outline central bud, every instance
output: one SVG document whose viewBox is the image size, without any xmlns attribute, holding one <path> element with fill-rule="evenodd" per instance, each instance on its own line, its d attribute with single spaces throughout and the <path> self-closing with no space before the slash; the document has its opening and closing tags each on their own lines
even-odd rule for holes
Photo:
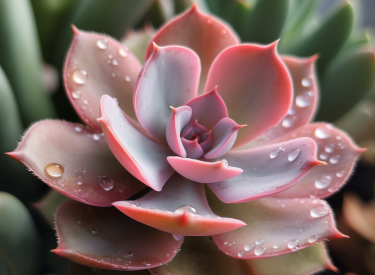
<svg viewBox="0 0 375 275">
<path fill-rule="evenodd" d="M 196 119 L 195 122 L 191 123 L 184 127 L 181 133 L 181 141 L 186 151 L 188 158 L 192 158 L 196 159 L 202 157 L 204 153 L 208 151 L 211 147 L 212 142 L 211 141 L 211 131 L 209 132 L 203 125 L 199 124 Z"/>
</svg>

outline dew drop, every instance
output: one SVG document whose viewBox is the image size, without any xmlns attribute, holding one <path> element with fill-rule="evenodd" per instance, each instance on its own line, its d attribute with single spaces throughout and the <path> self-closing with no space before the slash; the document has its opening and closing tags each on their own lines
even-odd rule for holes
<svg viewBox="0 0 375 275">
<path fill-rule="evenodd" d="M 328 189 L 328 192 L 333 192 L 334 191 L 334 187 L 333 189 L 332 187 Z"/>
<path fill-rule="evenodd" d="M 282 125 L 283 127 L 288 128 L 292 127 L 294 123 L 294 121 L 290 118 L 285 118 L 284 120 L 283 118 Z"/>
<path fill-rule="evenodd" d="M 97 227 L 92 226 L 89 228 L 89 232 L 93 235 L 96 235 L 98 232 L 99 231 L 95 228 Z"/>
<path fill-rule="evenodd" d="M 100 135 L 98 134 L 93 134 L 92 138 L 96 141 L 100 140 Z"/>
<path fill-rule="evenodd" d="M 99 39 L 101 40 L 97 40 L 96 45 L 101 49 L 106 49 L 108 45 L 108 43 L 107 39 Z"/>
<path fill-rule="evenodd" d="M 255 244 L 258 245 L 260 245 L 264 243 L 264 240 L 263 239 L 260 239 L 256 240 Z"/>
<path fill-rule="evenodd" d="M 310 87 L 311 86 L 311 82 L 309 78 L 303 78 L 301 82 L 302 84 L 302 86 L 306 87 Z"/>
<path fill-rule="evenodd" d="M 126 81 L 129 82 L 131 81 L 130 75 L 129 77 L 128 74 L 125 78 Z"/>
<path fill-rule="evenodd" d="M 273 244 L 273 248 L 276 249 L 280 248 L 282 246 L 278 243 L 277 242 L 274 246 Z"/>
<path fill-rule="evenodd" d="M 76 132 L 82 132 L 82 128 L 78 126 L 77 126 L 74 128 Z"/>
<path fill-rule="evenodd" d="M 295 239 L 291 239 L 293 240 L 289 241 L 287 245 L 289 249 L 292 249 L 296 247 L 299 243 L 299 241 Z"/>
<path fill-rule="evenodd" d="M 132 200 L 134 201 L 127 201 L 127 203 L 132 205 L 134 207 L 140 206 L 140 203 L 136 200 Z"/>
<path fill-rule="evenodd" d="M 242 257 L 244 253 L 244 251 L 240 251 L 239 253 L 238 251 L 238 257 Z"/>
<path fill-rule="evenodd" d="M 244 246 L 244 250 L 246 251 L 249 251 L 254 248 L 254 244 L 247 244 Z"/>
<path fill-rule="evenodd" d="M 315 129 L 315 135 L 316 137 L 321 139 L 325 139 L 329 138 L 331 134 L 330 135 L 330 130 L 325 128 L 319 127 Z"/>
<path fill-rule="evenodd" d="M 86 106 L 88 103 L 88 101 L 87 100 L 83 100 L 83 102 Z"/>
<path fill-rule="evenodd" d="M 82 182 L 77 182 L 78 185 L 82 185 Z"/>
<path fill-rule="evenodd" d="M 106 191 L 110 191 L 112 188 L 113 190 L 114 182 L 110 177 L 106 176 L 98 176 L 99 185 L 102 189 Z"/>
<path fill-rule="evenodd" d="M 332 153 L 334 150 L 334 146 L 332 145 L 328 145 L 325 147 L 325 151 L 328 153 Z"/>
<path fill-rule="evenodd" d="M 117 60 L 115 59 L 113 59 L 112 62 L 113 65 L 117 66 L 119 64 Z"/>
<path fill-rule="evenodd" d="M 55 163 L 50 163 L 52 164 L 48 164 L 45 168 L 45 172 L 51 177 L 57 178 L 62 176 L 64 172 L 64 167 L 62 165 Z"/>
<path fill-rule="evenodd" d="M 78 84 L 84 84 L 86 83 L 88 78 L 88 74 L 86 70 L 80 69 L 78 69 L 74 71 L 72 77 L 73 75 L 73 81 Z"/>
<path fill-rule="evenodd" d="M 311 103 L 311 97 L 307 95 L 303 94 L 297 96 L 295 101 L 297 106 L 303 108 L 308 107 Z"/>
<path fill-rule="evenodd" d="M 292 108 L 289 109 L 287 114 L 290 115 L 294 115 L 296 113 L 294 109 Z"/>
<path fill-rule="evenodd" d="M 315 181 L 315 187 L 318 189 L 323 189 L 327 187 L 331 184 L 332 180 L 332 176 L 324 175 L 323 175 L 316 180 Z"/>
<path fill-rule="evenodd" d="M 321 160 L 327 160 L 329 156 L 325 153 L 321 153 L 319 157 L 320 157 Z"/>
<path fill-rule="evenodd" d="M 301 152 L 301 150 L 299 149 L 293 149 L 288 155 L 288 160 L 291 162 L 297 159 Z"/>
<path fill-rule="evenodd" d="M 340 178 L 344 176 L 345 172 L 346 171 L 342 170 L 338 172 L 337 171 L 336 176 Z"/>
<path fill-rule="evenodd" d="M 74 99 L 79 99 L 81 95 L 81 91 L 73 91 L 71 94 Z"/>
<path fill-rule="evenodd" d="M 177 234 L 173 234 L 173 238 L 177 241 L 181 241 L 183 238 L 183 236 Z"/>
<path fill-rule="evenodd" d="M 265 247 L 257 247 L 255 250 L 255 255 L 258 256 L 259 256 L 265 253 L 266 249 Z"/>
<path fill-rule="evenodd" d="M 333 164 L 337 164 L 339 160 L 340 156 L 338 155 L 334 155 L 336 156 L 332 156 L 330 159 L 330 163 Z"/>
<path fill-rule="evenodd" d="M 226 167 L 228 167 L 228 161 L 225 159 L 224 159 L 221 161 L 223 166 Z"/>
<path fill-rule="evenodd" d="M 280 150 L 276 149 L 274 150 L 270 153 L 270 157 L 271 159 L 275 158 L 279 155 L 279 151 Z"/>
<path fill-rule="evenodd" d="M 309 243 L 313 243 L 317 241 L 319 237 L 316 235 L 309 237 L 308 240 Z"/>
<path fill-rule="evenodd" d="M 323 217 L 324 216 L 328 215 L 329 211 L 327 207 L 322 205 L 320 205 L 315 207 L 310 210 L 310 215 L 315 218 Z"/>
<path fill-rule="evenodd" d="M 190 205 L 184 205 L 175 210 L 175 213 L 179 214 L 183 214 L 185 210 L 188 213 L 194 214 L 198 214 L 198 213 L 197 209 Z"/>
<path fill-rule="evenodd" d="M 123 48 L 119 48 L 118 52 L 120 56 L 127 57 L 128 55 L 127 50 L 126 52 Z"/>
</svg>

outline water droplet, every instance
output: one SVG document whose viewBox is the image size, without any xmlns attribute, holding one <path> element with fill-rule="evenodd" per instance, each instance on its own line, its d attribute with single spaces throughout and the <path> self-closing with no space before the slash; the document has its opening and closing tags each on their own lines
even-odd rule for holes
<svg viewBox="0 0 375 275">
<path fill-rule="evenodd" d="M 239 253 L 238 251 L 238 256 L 241 257 L 243 256 L 244 252 L 245 251 L 240 251 Z"/>
<path fill-rule="evenodd" d="M 173 234 L 173 238 L 177 241 L 181 241 L 183 238 L 183 236 L 177 234 Z"/>
<path fill-rule="evenodd" d="M 132 200 L 134 201 L 127 201 L 128 204 L 130 204 L 135 207 L 140 206 L 140 203 L 136 200 Z"/>
<path fill-rule="evenodd" d="M 331 184 L 332 180 L 332 176 L 324 175 L 322 175 L 322 176 L 318 178 L 315 182 L 315 187 L 318 189 L 323 189 L 327 187 Z"/>
<path fill-rule="evenodd" d="M 331 188 L 328 189 L 328 192 L 333 192 L 335 189 L 331 187 Z"/>
<path fill-rule="evenodd" d="M 277 243 L 274 245 L 273 244 L 273 248 L 276 249 L 280 248 L 281 246 L 281 244 Z"/>
<path fill-rule="evenodd" d="M 255 244 L 258 245 L 265 243 L 264 242 L 264 240 L 263 239 L 260 239 L 256 240 Z"/>
<path fill-rule="evenodd" d="M 81 95 L 81 91 L 73 91 L 71 94 L 74 99 L 79 99 Z"/>
<path fill-rule="evenodd" d="M 98 232 L 99 231 L 95 228 L 97 227 L 92 226 L 89 228 L 89 232 L 93 235 L 96 235 Z"/>
<path fill-rule="evenodd" d="M 302 108 L 308 107 L 311 103 L 312 100 L 310 96 L 305 94 L 302 94 L 297 96 L 295 101 L 297 106 L 301 107 Z"/>
<path fill-rule="evenodd" d="M 249 251 L 254 248 L 254 244 L 247 244 L 244 246 L 244 250 L 246 251 Z"/>
<path fill-rule="evenodd" d="M 45 168 L 45 172 L 50 176 L 55 178 L 60 177 L 63 175 L 64 171 L 64 167 L 62 165 L 55 163 L 50 163 L 52 164 L 48 164 Z"/>
<path fill-rule="evenodd" d="M 306 87 L 310 87 L 311 86 L 311 82 L 309 78 L 303 78 L 301 82 L 302 84 L 302 86 Z"/>
<path fill-rule="evenodd" d="M 290 115 L 294 115 L 296 113 L 294 109 L 292 108 L 289 109 L 287 114 Z"/>
<path fill-rule="evenodd" d="M 346 171 L 342 170 L 338 172 L 337 171 L 336 176 L 340 178 L 344 176 L 345 172 Z"/>
<path fill-rule="evenodd" d="M 117 106 L 119 103 L 117 99 L 118 98 L 114 98 L 113 96 L 113 99 L 115 102 Z"/>
<path fill-rule="evenodd" d="M 315 218 L 322 217 L 328 215 L 329 211 L 327 207 L 322 205 L 320 205 L 315 207 L 310 210 L 310 215 Z"/>
<path fill-rule="evenodd" d="M 265 247 L 257 247 L 255 250 L 255 255 L 258 256 L 259 256 L 265 253 L 266 249 Z"/>
<path fill-rule="evenodd" d="M 197 209 L 192 206 L 188 205 L 184 205 L 175 210 L 175 213 L 180 214 L 184 213 L 185 210 L 188 213 L 194 214 L 198 214 L 198 213 Z"/>
<path fill-rule="evenodd" d="M 121 256 L 126 259 L 129 259 L 133 257 L 135 255 L 133 254 L 135 253 L 131 252 L 127 255 L 126 255 Z"/>
<path fill-rule="evenodd" d="M 88 78 L 88 74 L 86 70 L 80 69 L 78 69 L 74 71 L 72 77 L 73 75 L 73 81 L 78 84 L 84 84 L 86 83 Z"/>
<path fill-rule="evenodd" d="M 98 134 L 94 134 L 93 133 L 92 138 L 97 141 L 100 140 L 100 135 Z"/>
<path fill-rule="evenodd" d="M 111 74 L 112 77 L 116 77 L 116 74 L 114 73 Z"/>
<path fill-rule="evenodd" d="M 120 56 L 127 57 L 128 56 L 128 52 L 123 49 L 124 48 L 119 48 L 118 52 Z"/>
<path fill-rule="evenodd" d="M 338 140 L 342 140 L 342 137 L 341 136 L 337 136 L 336 139 Z"/>
<path fill-rule="evenodd" d="M 328 153 L 332 153 L 334 150 L 334 146 L 332 145 L 328 145 L 325 147 L 325 151 Z"/>
<path fill-rule="evenodd" d="M 107 39 L 100 39 L 99 41 L 98 39 L 96 43 L 97 45 L 100 49 L 106 49 L 108 45 L 108 43 Z"/>
<path fill-rule="evenodd" d="M 299 243 L 299 241 L 295 239 L 293 239 L 287 243 L 289 244 L 287 245 L 289 249 L 292 249 L 296 247 Z"/>
<path fill-rule="evenodd" d="M 77 182 L 78 185 L 82 185 L 82 182 Z"/>
<path fill-rule="evenodd" d="M 339 160 L 340 156 L 338 155 L 334 155 L 336 156 L 332 156 L 330 159 L 330 163 L 333 164 L 337 164 Z"/>
<path fill-rule="evenodd" d="M 113 189 L 114 183 L 114 182 L 110 177 L 106 176 L 98 176 L 98 179 L 100 187 L 106 191 L 108 191 L 112 189 Z"/>
<path fill-rule="evenodd" d="M 325 153 L 321 153 L 320 155 L 320 159 L 323 160 L 327 160 L 329 156 Z"/>
<path fill-rule="evenodd" d="M 270 153 L 270 157 L 271 159 L 275 158 L 279 155 L 279 151 L 280 150 L 276 149 L 274 150 Z"/>
<path fill-rule="evenodd" d="M 77 126 L 74 128 L 76 132 L 82 132 L 82 128 L 78 126 Z"/>
<path fill-rule="evenodd" d="M 285 118 L 284 120 L 283 118 L 282 125 L 283 127 L 288 128 L 292 127 L 294 123 L 294 121 L 290 118 Z"/>
<path fill-rule="evenodd" d="M 129 77 L 128 74 L 125 78 L 126 81 L 129 82 L 131 81 L 130 75 Z"/>
<path fill-rule="evenodd" d="M 293 149 L 288 155 L 288 159 L 290 162 L 295 160 L 296 159 L 297 159 L 301 152 L 301 150 L 299 149 Z"/>
<path fill-rule="evenodd" d="M 87 105 L 88 103 L 88 101 L 87 100 L 83 100 L 83 103 Z"/>
<path fill-rule="evenodd" d="M 225 159 L 224 158 L 221 162 L 224 167 L 228 167 L 228 161 Z"/>
<path fill-rule="evenodd" d="M 115 59 L 113 59 L 112 62 L 113 65 L 117 66 L 119 64 L 117 60 Z"/>
<path fill-rule="evenodd" d="M 313 243 L 317 241 L 319 237 L 316 235 L 309 237 L 308 240 L 309 243 Z"/>
<path fill-rule="evenodd" d="M 325 128 L 319 127 L 315 129 L 315 135 L 316 137 L 321 139 L 325 139 L 329 138 L 331 134 L 330 135 L 330 130 Z"/>
<path fill-rule="evenodd" d="M 112 59 L 113 58 L 112 54 L 109 54 L 108 57 L 110 59 Z"/>
</svg>

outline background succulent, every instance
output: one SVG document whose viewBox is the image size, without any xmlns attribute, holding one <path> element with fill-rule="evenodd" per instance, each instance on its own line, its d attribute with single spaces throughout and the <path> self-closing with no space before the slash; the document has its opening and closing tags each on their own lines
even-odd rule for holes
<svg viewBox="0 0 375 275">
<path fill-rule="evenodd" d="M 128 28 L 137 28 L 139 32 L 131 34 L 123 42 L 131 48 L 138 49 L 145 47 L 152 32 L 150 24 L 143 32 L 144 23 L 152 24 L 157 28 L 176 13 L 182 11 L 191 5 L 190 1 L 112 1 L 108 3 L 99 0 L 89 1 L 28 1 L 24 0 L 10 1 L 2 0 L 0 4 L 0 32 L 2 38 L 0 42 L 0 64 L 3 69 L 0 73 L 1 101 L 0 115 L 3 122 L 0 134 L 0 147 L 3 152 L 12 151 L 24 130 L 33 122 L 40 119 L 57 117 L 72 121 L 78 121 L 65 97 L 61 83 L 53 94 L 47 94 L 47 85 L 43 86 L 43 68 L 54 75 L 54 71 L 42 65 L 42 60 L 61 70 L 64 57 L 70 41 L 70 23 L 82 29 L 106 33 L 120 39 Z M 322 97 L 321 104 L 317 119 L 333 122 L 348 132 L 361 144 L 367 144 L 372 148 L 373 126 L 373 103 L 372 90 L 374 78 L 374 60 L 371 43 L 371 36 L 358 28 L 352 6 L 346 2 L 339 4 L 325 20 L 314 12 L 320 8 L 318 1 L 279 1 L 277 7 L 267 0 L 251 1 L 208 1 L 197 1 L 200 7 L 221 17 L 230 23 L 244 41 L 263 43 L 270 43 L 281 37 L 279 52 L 310 56 L 318 52 L 320 56 L 317 67 Z M 27 257 L 40 249 L 39 257 L 42 261 L 33 260 L 31 264 L 35 266 L 35 270 L 53 271 L 63 274 L 67 263 L 50 255 L 47 251 L 55 247 L 55 240 L 52 229 L 28 203 L 36 201 L 44 196 L 44 200 L 36 204 L 50 220 L 56 206 L 62 199 L 52 194 L 45 195 L 48 189 L 20 165 L 10 160 L 5 156 L 1 156 L 1 190 L 12 194 L 25 203 L 28 210 L 22 219 L 15 221 L 16 226 L 24 227 L 24 223 L 30 222 L 36 231 L 27 238 L 35 240 L 36 246 L 28 250 L 14 243 L 10 246 Z M 17 204 L 17 199 L 10 196 L 6 205 Z M 23 273 L 15 274 L 26 274 L 33 269 L 25 265 Z M 368 153 L 366 160 L 372 164 L 374 158 Z M 5 234 L 1 237 L 6 240 L 9 233 Z M 4 269 L 8 265 L 3 260 Z M 21 257 L 14 260 L 22 262 Z"/>
</svg>

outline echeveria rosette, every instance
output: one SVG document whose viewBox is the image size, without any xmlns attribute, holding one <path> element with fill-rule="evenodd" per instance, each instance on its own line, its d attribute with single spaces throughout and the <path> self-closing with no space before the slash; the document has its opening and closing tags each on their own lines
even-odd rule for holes
<svg viewBox="0 0 375 275">
<path fill-rule="evenodd" d="M 164 272 L 162 266 L 173 259 L 183 242 L 184 236 L 211 236 L 219 249 L 231 257 L 247 260 L 254 270 L 251 260 L 272 257 L 288 253 L 327 240 L 343 237 L 336 229 L 330 208 L 321 198 L 327 197 L 342 186 L 350 174 L 360 150 L 345 133 L 326 123 L 310 123 L 316 109 L 318 97 L 314 67 L 315 56 L 306 59 L 277 55 L 277 42 L 269 45 L 239 44 L 238 38 L 228 26 L 216 18 L 202 14 L 194 7 L 160 29 L 148 46 L 143 67 L 129 50 L 108 36 L 84 32 L 74 28 L 74 39 L 65 62 L 64 81 L 68 96 L 77 112 L 88 126 L 53 120 L 40 121 L 28 130 L 16 151 L 8 154 L 23 163 L 48 185 L 76 201 L 69 200 L 62 203 L 56 214 L 56 224 L 59 243 L 54 252 L 76 262 L 93 267 L 122 270 L 135 270 L 157 268 L 157 273 L 170 272 L 177 264 L 171 264 Z M 154 189 L 135 201 L 127 199 L 147 186 Z M 229 258 L 219 262 L 243 269 L 243 261 Z M 330 266 L 322 245 L 318 249 L 324 255 L 321 268 Z M 179 255 L 188 257 L 183 248 Z M 120 210 L 105 207 L 113 205 Z M 205 184 L 214 192 L 204 188 Z"/>
</svg>

